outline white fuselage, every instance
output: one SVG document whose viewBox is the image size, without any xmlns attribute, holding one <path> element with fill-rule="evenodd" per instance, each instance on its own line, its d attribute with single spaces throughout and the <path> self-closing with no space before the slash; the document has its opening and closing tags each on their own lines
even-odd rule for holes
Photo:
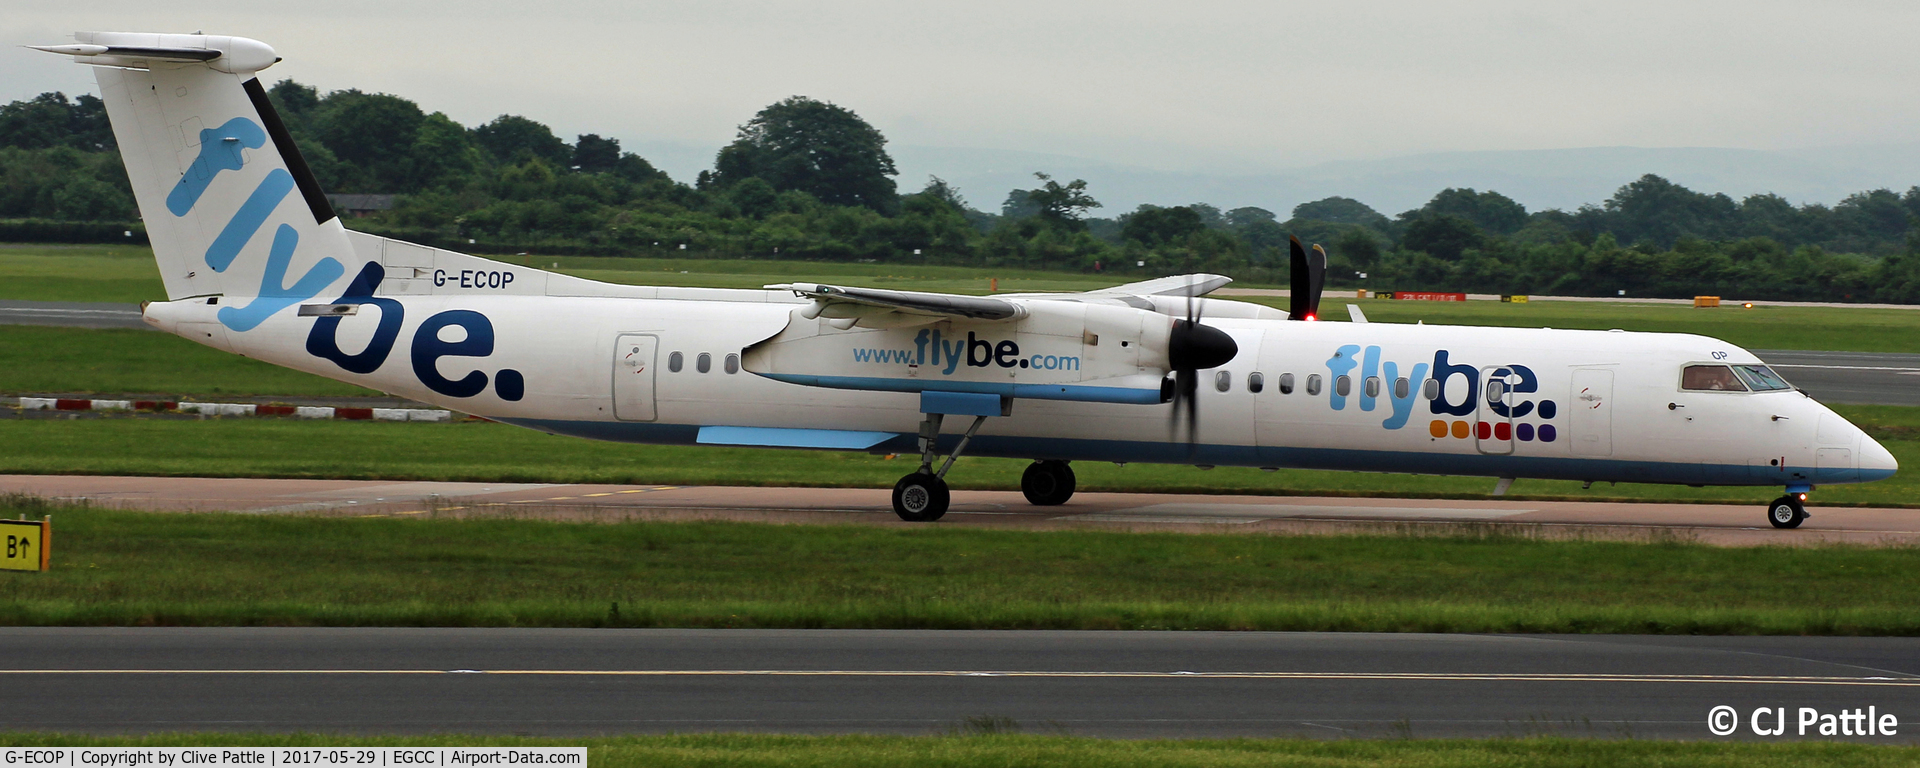
<svg viewBox="0 0 1920 768">
<path fill-rule="evenodd" d="M 1198 441 L 1171 428 L 1171 406 L 1017 399 L 1009 417 L 987 419 L 968 454 L 1044 459 L 1146 462 L 1725 485 L 1796 485 L 1869 481 L 1892 474 L 1894 463 L 1885 449 L 1826 407 L 1797 391 L 1715 392 L 1681 390 L 1680 369 L 1690 363 L 1760 363 L 1750 352 L 1696 335 L 1453 326 L 1223 319 L 1206 321 L 1232 335 L 1241 351 L 1229 364 L 1200 373 Z M 330 343 L 367 373 L 355 373 L 313 350 L 318 319 L 284 311 L 242 334 L 224 332 L 204 299 L 157 303 L 146 308 L 149 322 L 167 331 L 262 360 L 513 424 L 560 434 L 637 443 L 763 445 L 911 452 L 922 417 L 919 396 L 907 392 L 850 390 L 782 382 L 747 371 L 730 357 L 786 328 L 797 305 L 785 292 L 606 286 L 629 296 L 574 296 L 505 292 L 497 278 L 492 287 L 409 295 L 405 288 L 336 321 Z M 885 364 L 849 359 L 848 371 L 886 377 Z M 929 326 L 955 339 L 976 326 L 951 320 Z M 523 288 L 547 275 L 555 285 L 571 279 L 517 267 Z M 378 325 L 388 305 L 402 310 L 383 341 Z M 1496 374 L 1510 390 L 1493 399 L 1482 396 Z M 390 345 L 381 361 L 367 350 Z"/>
</svg>

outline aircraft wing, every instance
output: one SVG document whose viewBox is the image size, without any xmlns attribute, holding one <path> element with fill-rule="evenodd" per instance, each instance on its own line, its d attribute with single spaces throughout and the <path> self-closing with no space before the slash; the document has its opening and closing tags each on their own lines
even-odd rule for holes
<svg viewBox="0 0 1920 768">
<path fill-rule="evenodd" d="M 1195 274 L 1170 276 L 1086 292 L 1095 295 L 1115 295 L 1198 297 L 1203 296 L 1232 282 L 1232 278 L 1214 274 L 1199 273 Z"/>
<path fill-rule="evenodd" d="M 920 316 L 931 319 L 941 317 L 960 317 L 982 320 L 1000 320 L 1017 319 L 1025 314 L 1016 304 L 997 298 L 837 286 L 809 283 L 790 283 L 764 286 L 773 290 L 790 290 L 802 297 L 813 299 L 815 304 L 801 311 L 805 317 L 856 317 L 873 314 L 874 310 Z"/>
</svg>

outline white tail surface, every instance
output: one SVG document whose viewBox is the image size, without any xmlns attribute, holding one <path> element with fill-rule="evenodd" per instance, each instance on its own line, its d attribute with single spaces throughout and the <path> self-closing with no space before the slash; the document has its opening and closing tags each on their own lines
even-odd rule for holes
<svg viewBox="0 0 1920 768">
<path fill-rule="evenodd" d="M 270 105 L 255 72 L 279 60 L 266 45 L 249 39 L 217 36 L 95 32 L 75 35 L 79 45 L 43 48 L 95 66 L 101 92 L 170 300 L 219 295 L 218 321 L 234 333 L 250 330 L 271 316 L 320 295 L 337 293 L 362 266 L 346 233 Z"/>
</svg>

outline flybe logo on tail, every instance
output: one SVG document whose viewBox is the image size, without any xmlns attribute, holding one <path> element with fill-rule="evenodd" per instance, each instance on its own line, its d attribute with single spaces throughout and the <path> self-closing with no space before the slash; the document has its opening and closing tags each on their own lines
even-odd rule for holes
<svg viewBox="0 0 1920 768">
<path fill-rule="evenodd" d="M 288 268 L 299 243 L 299 232 L 284 223 L 276 229 L 254 300 L 244 307 L 222 306 L 215 315 L 221 323 L 236 332 L 250 331 L 275 313 L 315 296 L 346 273 L 344 266 L 336 259 L 324 256 L 290 286 L 286 284 Z M 247 158 L 243 150 L 263 147 L 267 133 L 253 120 L 238 116 L 215 128 L 201 130 L 199 155 L 166 198 L 168 211 L 181 218 L 196 208 L 205 193 L 224 172 L 241 170 Z M 225 272 L 296 184 L 286 169 L 271 170 L 220 230 L 205 254 L 205 263 L 216 272 Z"/>
</svg>

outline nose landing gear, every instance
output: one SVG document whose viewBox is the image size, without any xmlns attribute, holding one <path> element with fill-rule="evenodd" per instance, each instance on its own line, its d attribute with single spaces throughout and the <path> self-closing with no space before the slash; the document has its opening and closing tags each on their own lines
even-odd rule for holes
<svg viewBox="0 0 1920 768">
<path fill-rule="evenodd" d="M 1810 516 L 1805 509 L 1806 490 L 1790 487 L 1787 494 L 1771 502 L 1768 509 L 1768 520 L 1774 528 L 1790 529 L 1799 527 L 1803 521 Z"/>
</svg>

